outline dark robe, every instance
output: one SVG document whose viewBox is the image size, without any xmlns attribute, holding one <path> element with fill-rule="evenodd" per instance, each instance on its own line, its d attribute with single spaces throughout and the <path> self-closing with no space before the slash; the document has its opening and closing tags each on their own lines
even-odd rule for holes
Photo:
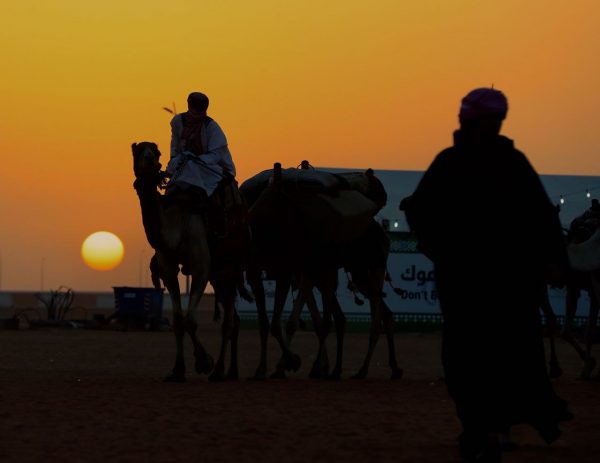
<svg viewBox="0 0 600 463">
<path fill-rule="evenodd" d="M 406 212 L 408 222 L 417 236 L 420 249 L 434 262 L 437 288 L 444 320 L 442 358 L 448 390 L 456 404 L 458 416 L 466 431 L 497 432 L 519 423 L 531 423 L 547 441 L 553 440 L 557 423 L 568 415 L 565 402 L 556 396 L 546 371 L 539 310 L 541 289 L 545 283 L 544 270 L 550 264 L 564 265 L 566 261 L 565 245 L 557 212 L 548 197 L 538 176 L 522 152 L 515 149 L 512 140 L 502 136 L 474 139 L 457 130 L 454 145 L 439 154 L 424 175 L 408 204 Z"/>
</svg>

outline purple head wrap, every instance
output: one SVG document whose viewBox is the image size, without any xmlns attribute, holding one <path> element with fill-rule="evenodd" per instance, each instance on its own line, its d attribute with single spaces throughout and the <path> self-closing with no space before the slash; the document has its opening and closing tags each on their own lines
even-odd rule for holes
<svg viewBox="0 0 600 463">
<path fill-rule="evenodd" d="M 504 120 L 508 110 L 508 104 L 507 99 L 501 91 L 491 88 L 478 88 L 467 94 L 462 100 L 459 114 L 459 118 L 465 120 L 493 116 L 497 116 Z"/>
</svg>

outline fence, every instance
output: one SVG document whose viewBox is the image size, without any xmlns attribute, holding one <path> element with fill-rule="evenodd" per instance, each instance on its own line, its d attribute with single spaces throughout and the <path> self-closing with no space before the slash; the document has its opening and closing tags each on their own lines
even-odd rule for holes
<svg viewBox="0 0 600 463">
<path fill-rule="evenodd" d="M 441 330 L 443 320 L 440 313 L 393 313 L 394 329 L 397 332 L 427 332 Z M 348 332 L 365 332 L 369 330 L 370 326 L 370 315 L 362 313 L 345 313 L 347 323 L 346 328 Z M 259 325 L 256 311 L 243 311 L 239 313 L 242 328 L 255 328 Z M 576 329 L 587 325 L 588 318 L 584 316 L 575 316 L 573 324 Z M 312 322 L 305 319 L 302 323 L 306 329 L 312 329 Z M 563 325 L 565 316 L 557 316 L 557 321 L 559 325 Z M 284 312 L 283 316 L 284 322 L 289 316 L 289 312 Z M 542 323 L 545 324 L 545 317 L 542 316 Z M 269 313 L 269 318 L 272 314 L 273 313 Z"/>
</svg>

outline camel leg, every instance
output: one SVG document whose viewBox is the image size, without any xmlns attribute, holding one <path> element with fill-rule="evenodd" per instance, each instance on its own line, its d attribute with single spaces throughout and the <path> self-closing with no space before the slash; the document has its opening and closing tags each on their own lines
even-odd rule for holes
<svg viewBox="0 0 600 463">
<path fill-rule="evenodd" d="M 596 360 L 592 357 L 593 337 L 594 332 L 597 328 L 597 323 L 599 310 L 600 292 L 600 271 L 596 271 L 591 273 L 590 304 L 589 313 L 585 336 L 585 344 L 586 360 L 584 363 L 584 368 L 580 376 L 580 379 L 591 379 L 592 374 L 596 364 Z"/>
<path fill-rule="evenodd" d="M 572 284 L 566 286 L 565 315 L 565 320 L 561 334 L 561 338 L 575 349 L 581 360 L 585 363 L 587 359 L 586 352 L 575 338 L 573 331 L 573 322 L 577 309 L 578 301 L 580 297 L 581 291 L 580 289 Z"/>
<path fill-rule="evenodd" d="M 186 370 L 185 366 L 183 346 L 183 342 L 185 331 L 183 311 L 182 308 L 180 290 L 177 275 L 178 271 L 172 271 L 168 272 L 163 269 L 168 267 L 162 263 L 161 275 L 164 283 L 170 295 L 173 307 L 173 330 L 175 335 L 176 345 L 176 357 L 174 366 L 171 374 L 165 377 L 165 381 L 170 382 L 184 382 Z"/>
<path fill-rule="evenodd" d="M 312 291 L 306 295 L 306 304 L 309 310 L 315 331 L 322 329 L 323 321 L 315 300 L 313 292 Z"/>
<path fill-rule="evenodd" d="M 557 358 L 555 342 L 554 336 L 557 324 L 556 317 L 549 300 L 548 289 L 546 285 L 542 285 L 541 292 L 540 308 L 546 319 L 546 326 L 549 332 L 548 336 L 550 343 L 550 356 L 548 373 L 550 378 L 559 378 L 563 373 Z"/>
<path fill-rule="evenodd" d="M 317 339 L 319 339 L 319 334 L 323 328 L 323 321 L 315 300 L 312 288 L 308 290 L 305 288 L 298 291 L 298 297 L 295 299 L 292 311 L 286 325 L 286 338 L 289 346 L 291 346 L 291 342 L 294 335 L 298 328 L 298 320 L 305 304 L 308 307 Z M 321 370 L 329 371 L 329 363 L 326 349 L 324 346 L 321 353 L 314 362 L 309 376 L 313 378 L 321 377 Z M 278 371 L 281 375 L 282 365 L 282 360 L 278 365 Z"/>
<path fill-rule="evenodd" d="M 304 305 L 306 302 L 306 295 L 304 291 L 300 290 L 298 293 L 298 297 L 293 300 L 293 307 L 287 322 L 285 331 L 286 335 L 286 342 L 288 347 L 291 347 L 291 341 L 299 325 L 298 321 Z M 276 366 L 276 370 L 273 375 L 273 377 L 280 378 L 285 378 L 286 374 L 285 369 L 285 356 L 282 352 L 282 355 Z M 310 293 L 312 296 L 312 291 Z"/>
<path fill-rule="evenodd" d="M 322 296 L 323 316 L 322 323 L 315 324 L 315 329 L 319 339 L 319 346 L 316 359 L 308 376 L 313 379 L 322 378 L 329 378 L 329 365 L 326 348 L 326 341 L 331 329 L 332 317 L 334 317 L 337 337 L 336 338 L 337 343 L 336 364 L 332 373 L 331 379 L 335 379 L 341 377 L 341 370 L 343 350 L 343 341 L 345 329 L 345 318 L 338 303 L 335 295 L 335 291 L 337 287 L 337 268 L 330 273 L 322 274 L 318 276 L 319 285 L 318 286 Z"/>
<path fill-rule="evenodd" d="M 271 334 L 277 341 L 282 351 L 283 371 L 296 371 L 300 368 L 301 362 L 300 357 L 291 351 L 283 335 L 282 328 L 282 314 L 291 283 L 291 279 L 289 275 L 280 276 L 277 280 L 275 293 L 274 310 L 270 330 Z M 278 370 L 271 376 L 276 378 L 281 377 Z"/>
<path fill-rule="evenodd" d="M 247 273 L 247 279 L 252 291 L 256 305 L 259 325 L 260 345 L 260 357 L 259 364 L 254 375 L 251 379 L 262 380 L 266 379 L 267 363 L 267 350 L 269 330 L 269 321 L 266 309 L 266 300 L 263 283 L 260 277 L 260 271 L 250 270 Z"/>
<path fill-rule="evenodd" d="M 304 306 L 305 304 L 309 310 L 316 334 L 321 329 L 323 321 L 315 300 L 314 295 L 312 290 L 305 292 L 299 292 L 298 298 L 294 302 L 293 309 L 286 325 L 286 336 L 289 346 L 293 337 L 299 326 L 298 320 Z"/>
<path fill-rule="evenodd" d="M 282 315 L 286 299 L 290 289 L 291 281 L 289 275 L 280 275 L 277 279 L 276 284 L 273 315 L 271 320 L 270 333 L 279 343 L 284 354 L 287 349 L 287 345 L 282 334 Z"/>
<path fill-rule="evenodd" d="M 321 333 L 324 328 L 323 327 L 324 321 L 318 308 L 316 302 L 313 291 L 306 294 L 306 306 L 308 307 L 317 339 L 319 341 L 319 333 Z M 309 376 L 314 377 L 320 377 L 320 369 L 324 371 L 329 371 L 329 363 L 326 346 L 324 345 L 318 357 L 313 364 L 311 372 Z"/>
<path fill-rule="evenodd" d="M 231 354 L 230 367 L 226 377 L 227 380 L 236 380 L 239 378 L 238 355 L 238 343 L 240 324 L 240 318 L 237 312 L 234 307 L 233 318 L 233 325 L 231 337 Z"/>
<path fill-rule="evenodd" d="M 171 374 L 164 378 L 166 382 L 185 382 L 185 375 L 186 371 L 183 350 L 183 341 L 185 333 L 183 314 L 179 313 L 174 313 L 173 320 L 173 325 L 176 342 L 176 360 Z"/>
<path fill-rule="evenodd" d="M 593 310 L 590 308 L 590 319 L 589 325 L 595 330 L 597 329 L 597 325 L 599 313 L 600 305 L 596 303 Z M 591 358 L 592 338 L 590 335 L 587 340 L 589 348 L 588 349 L 590 355 L 590 359 L 594 360 L 593 365 L 591 369 L 592 371 L 596 365 L 595 359 Z M 600 379 L 600 372 L 599 370 L 594 379 Z"/>
<path fill-rule="evenodd" d="M 565 319 L 562 331 L 562 335 L 564 338 L 565 334 L 571 335 L 572 326 L 574 318 L 576 314 L 578 302 L 579 298 L 580 298 L 581 290 L 573 284 L 569 284 L 566 286 L 565 307 Z"/>
<path fill-rule="evenodd" d="M 383 324 L 386 336 L 388 348 L 388 363 L 392 372 L 391 379 L 400 379 L 403 375 L 403 369 L 398 367 L 395 350 L 394 333 L 394 326 L 393 313 L 382 299 L 381 303 Z"/>
<path fill-rule="evenodd" d="M 336 333 L 336 343 L 337 347 L 336 352 L 336 361 L 333 369 L 328 378 L 330 379 L 337 380 L 341 379 L 344 337 L 346 324 L 346 318 L 333 291 L 331 292 L 329 303 L 333 304 L 331 312 L 334 320 Z M 326 357 L 325 346 L 323 346 L 324 353 L 320 354 Z"/>
<path fill-rule="evenodd" d="M 383 309 L 382 290 L 385 274 L 385 268 L 371 271 L 359 270 L 353 270 L 352 275 L 353 279 L 359 290 L 369 301 L 371 319 L 368 351 L 362 366 L 356 374 L 351 377 L 354 379 L 362 379 L 366 378 L 371 360 L 382 329 L 382 313 Z"/>
<path fill-rule="evenodd" d="M 380 297 L 370 297 L 369 301 L 371 316 L 371 320 L 369 342 L 368 350 L 362 366 L 356 374 L 351 378 L 356 379 L 362 379 L 366 378 L 372 357 L 381 332 L 381 301 Z"/>
<path fill-rule="evenodd" d="M 156 252 L 150 259 L 149 269 L 151 276 L 151 280 L 154 288 L 161 289 L 160 275 L 159 268 L 158 258 Z"/>
<path fill-rule="evenodd" d="M 191 338 L 194 347 L 195 369 L 198 374 L 209 374 L 212 370 L 214 366 L 214 361 L 200 342 L 197 336 L 197 329 L 199 316 L 198 312 L 200 306 L 200 302 L 207 284 L 207 278 L 200 275 L 193 275 L 190 288 L 190 296 L 187 315 L 185 322 L 185 330 Z"/>
<path fill-rule="evenodd" d="M 185 330 L 190 337 L 192 341 L 194 349 L 195 365 L 195 370 L 197 374 L 208 374 L 213 370 L 214 364 L 214 360 L 199 341 L 197 335 L 197 322 L 193 319 L 188 317 L 185 321 L 184 326 L 185 326 Z"/>
<path fill-rule="evenodd" d="M 286 337 L 288 345 L 291 345 L 291 341 L 293 337 L 299 326 L 299 319 L 304 305 L 308 303 L 309 295 L 304 293 L 303 291 L 298 291 L 298 296 L 294 299 L 293 303 L 293 307 L 287 322 L 286 325 Z M 310 296 L 314 301 L 314 296 L 312 296 L 312 291 L 310 291 Z"/>
<path fill-rule="evenodd" d="M 318 338 L 318 350 L 317 355 L 310 372 L 309 377 L 313 379 L 327 378 L 329 370 L 329 364 L 325 360 L 327 359 L 326 346 L 326 341 L 331 328 L 332 318 L 332 307 L 331 303 L 327 302 L 325 293 L 322 293 L 323 303 L 323 313 L 322 322 L 319 327 L 315 326 L 315 328 Z"/>
<path fill-rule="evenodd" d="M 235 297 L 231 289 L 226 287 L 222 284 L 215 284 L 215 295 L 219 295 L 219 299 L 222 301 L 223 311 L 223 319 L 221 327 L 221 342 L 219 356 L 213 371 L 209 377 L 209 381 L 221 381 L 225 380 L 225 362 L 227 351 L 232 335 L 234 327 Z M 232 372 L 232 374 L 237 376 L 237 372 Z"/>
</svg>

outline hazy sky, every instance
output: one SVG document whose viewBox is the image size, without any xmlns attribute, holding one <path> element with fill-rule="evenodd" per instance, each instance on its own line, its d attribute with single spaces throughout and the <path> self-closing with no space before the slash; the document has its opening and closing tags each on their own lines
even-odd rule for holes
<svg viewBox="0 0 600 463">
<path fill-rule="evenodd" d="M 279 161 L 288 168 L 307 158 L 313 165 L 384 169 L 424 170 L 437 152 L 450 143 L 460 99 L 471 88 L 493 85 L 508 94 L 510 109 L 504 131 L 528 156 L 540 173 L 599 175 L 597 126 L 600 119 L 600 94 L 597 90 L 600 67 L 600 3 L 593 0 L 505 0 L 496 3 L 478 0 L 352 1 L 223 0 L 210 2 L 185 0 L 59 0 L 3 2 L 0 20 L 2 110 L 0 118 L 0 139 L 4 192 L 0 205 L 0 289 L 46 289 L 66 285 L 78 290 L 110 290 L 111 285 L 138 285 L 151 253 L 143 233 L 137 196 L 132 188 L 131 142 L 156 141 L 168 158 L 169 114 L 160 108 L 174 104 L 184 110 L 187 93 L 198 90 L 207 93 L 212 101 L 208 112 L 225 129 L 241 181 Z M 80 257 L 80 246 L 87 235 L 100 229 L 116 233 L 124 242 L 126 256 L 120 268 L 104 273 L 86 268 Z"/>
</svg>

